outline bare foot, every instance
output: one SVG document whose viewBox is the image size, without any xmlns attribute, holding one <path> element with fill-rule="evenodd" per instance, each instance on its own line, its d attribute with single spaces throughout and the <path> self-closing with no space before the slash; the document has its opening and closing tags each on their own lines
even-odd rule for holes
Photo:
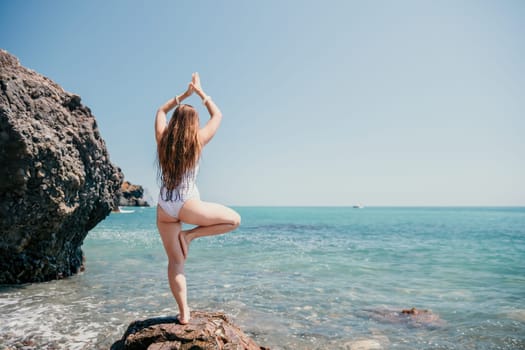
<svg viewBox="0 0 525 350">
<path fill-rule="evenodd" d="M 187 315 L 183 317 L 180 314 L 176 316 L 177 321 L 182 325 L 184 325 L 188 324 L 190 319 L 190 315 L 188 311 L 188 315 Z"/>
<path fill-rule="evenodd" d="M 190 322 L 190 318 L 189 317 L 187 318 L 183 318 L 179 316 L 181 315 L 177 315 L 177 320 L 180 324 L 184 325 L 189 323 L 187 322 Z"/>
<path fill-rule="evenodd" d="M 184 231 L 180 231 L 179 235 L 179 239 L 184 259 L 187 259 L 188 254 L 189 246 L 190 241 L 188 241 L 186 232 Z"/>
</svg>

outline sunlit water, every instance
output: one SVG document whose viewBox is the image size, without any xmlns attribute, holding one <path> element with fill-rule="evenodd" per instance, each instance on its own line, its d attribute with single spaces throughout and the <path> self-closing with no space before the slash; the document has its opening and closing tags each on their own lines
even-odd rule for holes
<svg viewBox="0 0 525 350">
<path fill-rule="evenodd" d="M 233 233 L 193 241 L 186 269 L 190 306 L 194 309 L 225 312 L 260 344 L 278 349 L 525 349 L 525 208 L 246 208 L 237 208 L 243 219 L 241 227 Z M 112 214 L 89 234 L 83 246 L 87 268 L 84 273 L 66 280 L 12 287 L 0 286 L 0 348 L 30 340 L 40 348 L 79 349 L 106 349 L 121 336 L 131 320 L 178 313 L 166 279 L 166 257 L 156 230 L 154 208 L 137 208 L 133 214 Z M 432 310 L 432 317 L 416 322 L 398 315 L 400 310 L 412 307 Z"/>
</svg>

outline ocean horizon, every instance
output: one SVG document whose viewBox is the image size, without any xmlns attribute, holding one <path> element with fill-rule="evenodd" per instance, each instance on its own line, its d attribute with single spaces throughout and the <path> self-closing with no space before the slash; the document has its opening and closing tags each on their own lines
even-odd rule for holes
<svg viewBox="0 0 525 350">
<path fill-rule="evenodd" d="M 225 235 L 200 239 L 192 243 L 186 267 L 189 305 L 193 310 L 222 311 L 261 345 L 276 349 L 525 349 L 525 207 L 421 206 L 366 206 L 362 209 L 339 206 L 240 206 L 234 208 L 242 215 L 242 225 L 235 231 Z M 0 285 L 0 349 L 9 349 L 30 341 L 38 348 L 81 349 L 106 349 L 121 337 L 130 321 L 178 313 L 166 279 L 167 260 L 155 224 L 155 208 L 125 207 L 127 213 L 113 213 L 88 233 L 83 247 L 87 271 L 63 280 L 15 286 Z M 411 309 L 426 310 L 419 316 L 404 315 L 401 310 Z"/>
</svg>

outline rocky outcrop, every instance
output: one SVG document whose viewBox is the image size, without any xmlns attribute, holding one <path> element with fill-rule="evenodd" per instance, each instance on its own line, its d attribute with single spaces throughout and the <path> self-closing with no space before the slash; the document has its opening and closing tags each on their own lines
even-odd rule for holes
<svg viewBox="0 0 525 350">
<path fill-rule="evenodd" d="M 404 325 L 410 328 L 427 328 L 431 329 L 443 327 L 446 323 L 441 319 L 439 315 L 434 313 L 430 310 L 413 308 L 400 310 L 386 308 L 380 308 L 376 309 L 372 309 L 364 310 L 364 316 L 375 320 L 382 323 L 388 323 Z"/>
<path fill-rule="evenodd" d="M 83 260 L 81 246 L 88 231 L 107 216 L 116 203 L 122 180 L 121 171 L 110 162 L 104 141 L 100 135 L 95 118 L 88 107 L 83 105 L 79 96 L 68 93 L 51 80 L 33 71 L 21 66 L 17 58 L 0 49 L 0 284 L 42 281 L 69 276 L 81 268 Z"/>
<path fill-rule="evenodd" d="M 124 181 L 121 187 L 121 194 L 119 200 L 119 206 L 150 206 L 148 202 L 144 198 L 144 190 L 142 186 L 132 184 L 128 181 Z"/>
<path fill-rule="evenodd" d="M 141 321 L 135 321 L 129 326 L 122 339 L 112 345 L 111 350 L 159 350 L 163 349 L 184 350 L 270 350 L 256 344 L 253 340 L 241 331 L 237 326 L 233 325 L 223 313 L 209 313 L 197 311 L 192 311 L 190 323 L 183 325 L 179 324 L 175 317 L 154 318 Z"/>
</svg>

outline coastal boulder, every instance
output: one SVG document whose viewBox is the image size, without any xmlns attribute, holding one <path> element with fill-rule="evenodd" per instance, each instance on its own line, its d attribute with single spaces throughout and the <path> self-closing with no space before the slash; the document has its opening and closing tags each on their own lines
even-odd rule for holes
<svg viewBox="0 0 525 350">
<path fill-rule="evenodd" d="M 44 281 L 69 276 L 81 269 L 84 257 L 80 247 L 89 230 L 106 217 L 117 203 L 122 179 L 121 171 L 110 162 L 105 143 L 99 132 L 96 121 L 89 108 L 83 105 L 79 96 L 66 92 L 57 84 L 45 77 L 20 65 L 19 59 L 0 49 L 0 284 L 8 284 Z"/>
<path fill-rule="evenodd" d="M 241 331 L 237 326 L 233 325 L 223 313 L 213 313 L 197 311 L 191 311 L 191 321 L 185 325 L 180 325 L 175 317 L 165 317 L 153 318 L 141 321 L 136 321 L 130 324 L 122 339 L 112 345 L 111 350 L 159 350 L 163 349 L 182 350 L 270 350 L 256 344 L 253 340 Z"/>
<path fill-rule="evenodd" d="M 413 307 L 412 308 L 399 310 L 388 308 L 380 308 L 363 310 L 364 312 L 363 316 L 377 321 L 383 323 L 387 323 L 403 325 L 410 328 L 422 328 L 435 329 L 443 327 L 446 323 L 441 319 L 439 315 L 434 313 L 430 310 L 422 309 L 417 309 Z"/>
<path fill-rule="evenodd" d="M 121 194 L 119 200 L 119 206 L 150 206 L 148 202 L 144 198 L 144 188 L 141 186 L 132 184 L 128 181 L 123 181 L 121 189 Z"/>
</svg>

